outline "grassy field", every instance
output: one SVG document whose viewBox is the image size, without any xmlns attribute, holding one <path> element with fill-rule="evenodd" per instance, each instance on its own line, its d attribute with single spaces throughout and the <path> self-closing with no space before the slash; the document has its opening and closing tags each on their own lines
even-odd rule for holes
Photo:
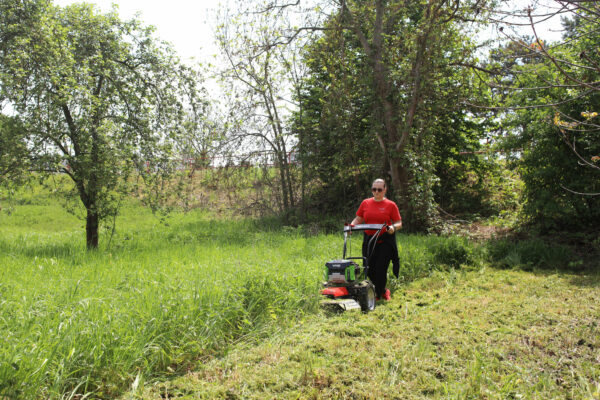
<svg viewBox="0 0 600 400">
<path fill-rule="evenodd" d="M 155 385 L 137 385 L 124 399 L 390 399 L 600 399 L 600 275 L 482 268 L 478 270 L 455 272 L 437 272 L 394 291 L 392 300 L 377 307 L 375 311 L 367 315 L 357 312 L 338 315 L 317 315 L 298 322 L 288 333 L 276 335 L 261 343 L 240 344 L 225 356 L 199 364 L 186 376 Z"/>
<path fill-rule="evenodd" d="M 103 231 L 100 249 L 94 253 L 85 251 L 83 222 L 61 208 L 60 202 L 37 186 L 16 195 L 10 215 L 4 210 L 0 215 L 0 398 L 114 398 L 132 387 L 183 374 L 207 360 L 222 356 L 238 343 L 248 343 L 274 335 L 318 314 L 318 292 L 324 261 L 341 256 L 341 235 L 307 234 L 304 229 L 282 227 L 247 219 L 214 219 L 206 212 L 175 213 L 165 219 L 156 217 L 134 202 L 127 204 L 117 222 L 117 229 L 109 247 L 107 230 Z M 430 249 L 449 247 L 451 258 L 463 259 L 465 247 L 445 238 L 404 236 L 399 240 L 403 253 L 401 279 L 392 284 L 393 288 L 427 275 L 438 262 Z"/>
</svg>

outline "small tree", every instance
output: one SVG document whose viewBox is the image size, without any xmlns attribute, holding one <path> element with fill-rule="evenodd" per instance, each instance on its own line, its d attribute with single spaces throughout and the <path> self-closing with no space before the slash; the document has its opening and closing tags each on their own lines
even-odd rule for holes
<svg viewBox="0 0 600 400">
<path fill-rule="evenodd" d="M 137 171 L 147 184 L 155 186 L 173 171 L 171 149 L 175 140 L 181 133 L 185 115 L 184 98 L 190 94 L 197 95 L 198 91 L 189 88 L 197 83 L 189 69 L 181 65 L 170 46 L 154 38 L 152 27 L 145 27 L 137 20 L 121 21 L 114 10 L 106 14 L 99 13 L 92 5 L 80 4 L 59 8 L 44 0 L 8 0 L 1 3 L 0 35 L 2 42 L 0 49 L 0 82 L 3 96 L 8 99 L 27 128 L 27 141 L 41 144 L 32 158 L 45 161 L 36 165 L 38 170 L 65 173 L 74 182 L 74 193 L 85 207 L 86 219 L 86 241 L 88 249 L 97 248 L 99 225 L 103 219 L 117 214 L 121 197 L 132 190 L 141 191 L 133 185 L 132 174 Z"/>
<path fill-rule="evenodd" d="M 507 47 L 496 52 L 496 58 L 504 62 L 502 74 L 496 74 L 496 84 L 491 85 L 497 91 L 509 94 L 530 91 L 535 96 L 516 95 L 518 100 L 529 99 L 530 103 L 513 101 L 508 105 L 515 109 L 545 109 L 553 115 L 554 130 L 575 156 L 579 164 L 596 171 L 600 171 L 600 155 L 595 145 L 599 128 L 597 99 L 600 88 L 600 58 L 597 51 L 600 40 L 600 3 L 592 1 L 548 0 L 522 10 L 508 12 L 503 10 L 499 12 L 510 19 L 499 21 L 499 31 L 510 40 Z M 563 28 L 563 40 L 555 43 L 548 42 L 541 31 L 540 24 L 549 20 L 562 20 Z M 507 28 L 527 26 L 533 37 L 522 36 L 522 29 L 512 33 Z M 566 187 L 561 188 L 576 194 L 599 197 L 600 193 L 579 193 Z M 580 137 L 588 136 L 596 137 L 591 140 L 576 140 L 572 132 L 577 132 Z M 523 66 L 523 62 L 515 62 L 521 58 L 534 67 Z M 543 96 L 552 91 L 552 100 Z M 517 74 L 523 75 L 523 79 L 515 78 Z M 566 112 L 574 104 L 579 104 Z M 522 71 L 523 67 L 530 71 Z"/>
<path fill-rule="evenodd" d="M 293 24 L 284 7 L 273 7 L 267 2 L 259 1 L 244 10 L 236 11 L 234 17 L 227 15 L 222 16 L 217 32 L 217 41 L 227 66 L 221 73 L 227 92 L 231 95 L 227 119 L 228 139 L 238 151 L 240 146 L 245 146 L 250 151 L 267 152 L 271 154 L 279 176 L 280 210 L 285 213 L 297 206 L 297 190 L 289 155 L 290 151 L 298 140 L 288 126 L 291 110 L 296 110 L 298 106 L 292 99 L 292 92 L 300 80 L 301 70 L 298 60 L 305 42 L 303 38 L 286 36 L 292 29 Z"/>
</svg>

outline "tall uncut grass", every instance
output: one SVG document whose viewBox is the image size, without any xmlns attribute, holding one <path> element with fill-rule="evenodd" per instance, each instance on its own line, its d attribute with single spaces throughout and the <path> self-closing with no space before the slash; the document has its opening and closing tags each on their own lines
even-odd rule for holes
<svg viewBox="0 0 600 400">
<path fill-rule="evenodd" d="M 342 235 L 303 235 L 300 229 L 273 230 L 253 220 L 214 219 L 209 213 L 198 211 L 174 215 L 162 221 L 134 202 L 124 208 L 111 244 L 107 247 L 108 231 L 101 238 L 101 248 L 93 253 L 85 250 L 83 222 L 64 211 L 58 202 L 47 194 L 36 192 L 23 197 L 10 215 L 0 213 L 0 398 L 71 398 L 83 394 L 96 398 L 114 398 L 135 383 L 183 372 L 204 358 L 223 354 L 233 342 L 261 337 L 318 310 L 319 290 L 324 262 L 341 256 Z M 427 250 L 443 239 L 400 236 L 402 275 L 393 286 L 426 274 L 435 264 L 435 257 Z M 358 239 L 354 251 L 361 251 Z"/>
<path fill-rule="evenodd" d="M 66 397 L 73 393 L 91 393 L 100 397 L 113 397 L 138 377 L 148 378 L 170 371 L 177 372 L 200 357 L 216 353 L 226 348 L 226 344 L 293 316 L 315 311 L 318 301 L 317 283 L 321 272 L 314 261 L 330 252 L 331 241 L 323 238 L 309 239 L 293 234 L 262 234 L 248 221 L 211 221 L 200 212 L 172 217 L 165 226 L 142 209 L 128 208 L 111 247 L 88 253 L 85 248 L 81 222 L 63 211 L 58 205 L 20 205 L 11 216 L 0 216 L 0 396 L 25 398 L 42 397 Z"/>
</svg>

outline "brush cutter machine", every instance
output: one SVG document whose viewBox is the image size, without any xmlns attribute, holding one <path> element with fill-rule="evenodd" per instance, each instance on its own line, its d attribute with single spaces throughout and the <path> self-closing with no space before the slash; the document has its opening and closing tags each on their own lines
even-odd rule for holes
<svg viewBox="0 0 600 400">
<path fill-rule="evenodd" d="M 320 293 L 327 298 L 321 301 L 322 306 L 344 311 L 361 309 L 364 313 L 375 309 L 375 289 L 373 284 L 368 278 L 369 267 L 368 262 L 375 248 L 378 237 L 387 229 L 387 224 L 361 224 L 359 225 L 346 225 L 343 230 L 344 242 L 342 259 L 329 261 L 325 263 L 326 282 L 324 282 L 324 288 Z M 367 245 L 367 257 L 351 257 L 351 232 L 370 230 L 377 232 L 371 238 Z M 361 266 L 353 260 L 363 260 Z"/>
</svg>

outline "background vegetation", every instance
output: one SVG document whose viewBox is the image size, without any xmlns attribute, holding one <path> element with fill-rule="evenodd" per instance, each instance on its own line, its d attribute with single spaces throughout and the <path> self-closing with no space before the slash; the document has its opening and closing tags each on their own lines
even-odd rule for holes
<svg viewBox="0 0 600 400">
<path fill-rule="evenodd" d="M 193 179 L 197 172 L 215 168 L 242 186 L 230 188 L 232 192 L 249 183 L 235 168 L 256 168 L 254 201 L 239 208 L 263 215 L 281 215 L 289 224 L 351 214 L 373 178 L 384 177 L 390 182 L 389 196 L 399 204 L 407 231 L 443 232 L 447 222 L 499 215 L 518 216 L 519 224 L 543 232 L 591 230 L 598 226 L 598 114 L 597 5 L 552 1 L 527 10 L 507 10 L 483 0 L 449 2 L 436 0 L 406 5 L 395 2 L 352 3 L 341 0 L 303 9 L 268 1 L 219 11 L 216 38 L 222 54 L 222 68 L 213 70 L 222 83 L 224 105 L 208 98 L 199 69 L 181 64 L 173 50 L 139 20 L 121 21 L 115 11 L 103 15 L 90 5 L 55 7 L 50 0 L 34 0 L 2 2 L 1 84 L 3 105 L 8 107 L 1 124 L 0 182 L 5 188 L 28 176 L 27 172 L 67 174 L 74 183 L 64 194 L 85 206 L 87 247 L 96 248 L 101 221 L 114 220 L 127 195 L 144 196 L 144 202 L 155 210 L 181 205 L 185 207 L 203 206 L 207 200 L 192 197 L 206 188 L 204 179 Z M 540 36 L 536 12 L 563 17 L 563 39 L 551 44 Z M 497 36 L 482 32 L 495 26 Z M 529 25 L 517 32 L 515 26 Z"/>
</svg>

